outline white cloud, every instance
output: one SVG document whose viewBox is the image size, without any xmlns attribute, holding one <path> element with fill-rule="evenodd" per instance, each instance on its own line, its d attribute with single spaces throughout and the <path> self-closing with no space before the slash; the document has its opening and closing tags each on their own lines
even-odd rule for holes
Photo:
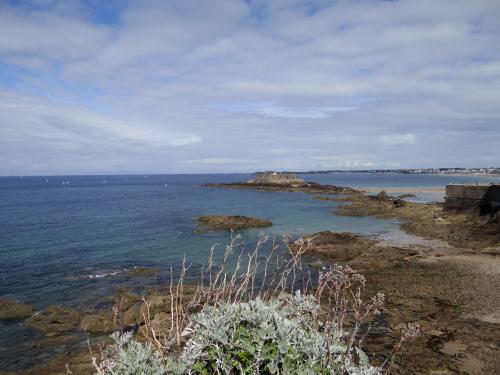
<svg viewBox="0 0 500 375">
<path fill-rule="evenodd" d="M 329 166 L 332 168 L 367 168 L 376 166 L 377 164 L 371 161 L 366 160 L 362 160 L 356 159 L 356 156 L 316 156 L 309 158 L 313 161 L 318 162 L 325 166 Z"/>
<path fill-rule="evenodd" d="M 341 112 L 355 110 L 355 107 L 349 106 L 329 106 L 321 107 L 299 108 L 292 108 L 272 103 L 244 103 L 228 104 L 215 106 L 215 109 L 231 112 L 257 115 L 274 118 L 297 119 L 325 119 L 337 112 Z"/>
<path fill-rule="evenodd" d="M 184 161 L 185 163 L 198 165 L 196 164 L 209 165 L 237 165 L 246 162 L 248 162 L 248 160 L 237 159 L 225 158 L 218 158 L 212 157 L 214 158 L 208 158 L 196 159 L 188 160 Z"/>
<path fill-rule="evenodd" d="M 65 17 L 46 11 L 33 11 L 27 12 L 0 5 L 0 56 L 9 59 L 23 58 L 30 57 L 40 59 L 53 59 L 57 60 L 68 59 L 91 58 L 96 49 L 103 48 L 112 34 L 109 28 L 90 24 L 79 19 Z"/>
<path fill-rule="evenodd" d="M 416 137 L 415 135 L 410 133 L 405 133 L 407 134 L 397 134 L 383 135 L 378 138 L 379 140 L 382 144 L 391 145 L 404 145 L 415 144 L 416 142 Z"/>
<path fill-rule="evenodd" d="M 142 119 L 118 119 L 80 107 L 64 105 L 48 100 L 21 94 L 14 94 L 0 91 L 0 158 L 2 166 L 12 173 L 7 167 L 12 164 L 25 166 L 41 173 L 53 173 L 58 170 L 68 174 L 68 168 L 72 168 L 90 173 L 94 170 L 112 172 L 114 168 L 125 168 L 135 163 L 135 159 L 149 155 L 153 158 L 159 155 L 163 158 L 168 156 L 174 150 L 200 143 L 201 139 L 197 134 L 185 133 L 168 126 L 158 127 L 153 126 Z"/>
<path fill-rule="evenodd" d="M 96 8 L 107 6 L 102 15 L 85 2 L 0 3 L 0 162 L 0 174 L 61 171 L 68 173 L 142 170 L 168 172 L 247 170 L 251 168 L 291 169 L 310 168 L 360 168 L 388 165 L 396 159 L 401 166 L 473 165 L 496 160 L 494 152 L 500 145 L 500 80 L 500 15 L 500 2 L 487 0 L 357 1 L 240 1 L 236 0 L 198 1 L 146 1 L 105 4 L 91 2 Z M 424 147 L 408 147 L 403 155 L 399 146 L 418 143 Z"/>
</svg>

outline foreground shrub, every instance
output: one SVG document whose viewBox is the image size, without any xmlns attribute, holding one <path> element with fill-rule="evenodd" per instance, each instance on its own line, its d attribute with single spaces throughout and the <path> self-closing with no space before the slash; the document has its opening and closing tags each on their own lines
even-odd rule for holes
<svg viewBox="0 0 500 375">
<path fill-rule="evenodd" d="M 366 357 L 359 349 L 356 353 L 359 360 L 357 366 L 342 339 L 346 333 L 339 331 L 326 334 L 318 317 L 319 308 L 313 296 L 303 296 L 298 292 L 293 296 L 283 294 L 266 302 L 258 298 L 245 303 L 223 303 L 216 307 L 207 308 L 193 317 L 183 333 L 191 336 L 181 356 L 181 361 L 187 364 L 192 371 L 202 374 L 231 373 L 250 374 L 321 374 L 340 373 L 342 369 L 353 374 L 376 374 L 379 370 L 370 366 Z"/>
<path fill-rule="evenodd" d="M 99 374 L 130 374 L 153 375 L 176 374 L 294 374 L 379 374 L 379 369 L 370 365 L 367 357 L 359 348 L 349 351 L 345 341 L 346 333 L 339 330 L 327 332 L 318 317 L 319 307 L 313 296 L 304 296 L 297 292 L 293 296 L 284 294 L 265 302 L 259 298 L 243 303 L 222 303 L 217 306 L 208 307 L 199 313 L 194 315 L 182 334 L 191 338 L 184 347 L 179 359 L 169 356 L 162 358 L 152 346 L 131 340 L 131 334 L 114 334 L 115 344 L 105 350 L 104 360 L 97 366 Z"/>
<path fill-rule="evenodd" d="M 183 300 L 183 278 L 188 267 L 183 267 L 177 286 L 170 285 L 170 317 L 167 329 L 160 335 L 151 320 L 150 305 L 146 300 L 145 322 L 146 342 L 142 343 L 132 339 L 132 333 L 114 334 L 115 343 L 102 350 L 100 359 L 92 358 L 98 375 L 118 374 L 122 375 L 243 374 L 358 374 L 369 375 L 382 373 L 405 341 L 418 335 L 418 326 L 410 325 L 402 327 L 401 337 L 395 344 L 392 354 L 381 366 L 372 366 L 361 348 L 363 339 L 370 330 L 370 321 L 384 303 L 384 295 L 378 294 L 366 301 L 362 298 L 366 278 L 347 266 L 333 265 L 328 269 L 318 271 L 314 277 L 308 272 L 306 278 L 301 261 L 301 250 L 294 249 L 282 263 L 278 262 L 274 271 L 267 271 L 272 252 L 260 263 L 258 254 L 260 242 L 254 252 L 249 254 L 246 265 L 241 263 L 242 255 L 238 256 L 235 269 L 227 273 L 226 265 L 234 247 L 234 238 L 226 249 L 221 266 L 215 267 L 210 256 L 207 267 L 203 271 L 207 285 L 202 278 L 194 298 L 187 302 Z M 260 264 L 264 265 L 263 278 L 258 289 L 255 283 Z"/>
</svg>

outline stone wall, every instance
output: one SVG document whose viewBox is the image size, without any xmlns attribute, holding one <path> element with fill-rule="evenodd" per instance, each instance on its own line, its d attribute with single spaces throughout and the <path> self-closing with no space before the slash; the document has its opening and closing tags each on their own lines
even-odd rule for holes
<svg viewBox="0 0 500 375">
<path fill-rule="evenodd" d="M 445 208 L 452 209 L 460 209 L 475 208 L 479 207 L 481 200 L 488 189 L 492 185 L 477 185 L 455 184 L 446 185 Z"/>
<path fill-rule="evenodd" d="M 256 177 L 247 183 L 264 184 L 299 184 L 304 183 L 304 180 L 297 177 L 296 175 L 287 173 L 259 172 L 261 173 L 256 173 Z"/>
</svg>

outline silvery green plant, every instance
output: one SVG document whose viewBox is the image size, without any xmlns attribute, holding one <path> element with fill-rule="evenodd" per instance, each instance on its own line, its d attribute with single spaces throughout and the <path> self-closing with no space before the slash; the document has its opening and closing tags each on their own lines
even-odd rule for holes
<svg viewBox="0 0 500 375">
<path fill-rule="evenodd" d="M 359 349 L 349 352 L 344 340 L 345 332 L 335 331 L 331 334 L 325 335 L 318 317 L 319 306 L 312 296 L 305 296 L 297 291 L 293 296 L 285 294 L 265 302 L 259 298 L 243 303 L 223 303 L 215 307 L 209 307 L 194 316 L 182 334 L 190 337 L 181 356 L 181 361 L 189 366 L 187 373 L 206 374 L 340 374 L 379 374 L 379 369 L 369 365 L 367 356 Z"/>
<path fill-rule="evenodd" d="M 191 374 L 346 374 L 372 375 L 381 373 L 378 368 L 371 366 L 366 355 L 358 347 L 350 353 L 344 339 L 347 335 L 340 330 L 332 331 L 327 336 L 317 315 L 320 309 L 313 296 L 303 295 L 298 290 L 294 295 L 284 294 L 264 302 L 260 297 L 244 303 L 222 303 L 217 306 L 211 306 L 192 316 L 188 325 L 181 334 L 190 338 L 184 347 L 179 359 L 169 356 L 162 356 L 150 346 L 131 340 L 131 334 L 113 334 L 115 343 L 106 349 L 100 364 L 94 363 L 98 374 L 142 375 Z"/>
<path fill-rule="evenodd" d="M 93 356 L 93 363 L 97 375 L 153 375 L 182 374 L 186 367 L 179 363 L 172 357 L 165 358 L 149 344 L 144 344 L 131 339 L 132 335 L 131 331 L 123 334 L 116 332 L 110 336 L 115 340 L 113 344 L 105 348 L 101 354 L 101 361 L 99 362 Z"/>
</svg>

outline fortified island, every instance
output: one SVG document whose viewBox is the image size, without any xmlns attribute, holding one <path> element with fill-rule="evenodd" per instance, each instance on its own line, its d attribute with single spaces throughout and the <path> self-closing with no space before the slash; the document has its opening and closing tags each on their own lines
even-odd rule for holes
<svg viewBox="0 0 500 375">
<path fill-rule="evenodd" d="M 335 194 L 342 193 L 349 194 L 358 192 L 358 190 L 347 187 L 331 185 L 325 185 L 314 182 L 304 180 L 291 173 L 284 173 L 272 171 L 265 172 L 259 172 L 255 173 L 255 177 L 247 181 L 230 183 L 210 183 L 202 185 L 205 187 L 211 187 L 241 189 L 250 189 L 270 191 L 301 192 L 320 194 Z"/>
<path fill-rule="evenodd" d="M 295 174 L 289 173 L 282 173 L 274 171 L 268 171 L 264 172 L 257 172 L 254 178 L 246 182 L 249 184 L 270 184 L 291 185 L 295 184 L 300 185 L 304 184 L 305 180 L 297 177 Z"/>
</svg>

